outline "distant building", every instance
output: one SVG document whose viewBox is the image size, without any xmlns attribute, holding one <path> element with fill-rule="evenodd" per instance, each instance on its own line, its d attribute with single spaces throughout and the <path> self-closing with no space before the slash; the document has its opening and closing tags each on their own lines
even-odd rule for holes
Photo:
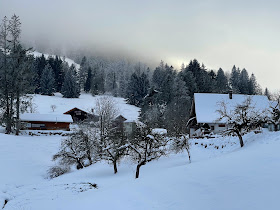
<svg viewBox="0 0 280 210">
<path fill-rule="evenodd" d="M 64 113 L 64 114 L 69 115 L 71 115 L 73 120 L 75 123 L 87 120 L 89 120 L 97 122 L 99 119 L 99 117 L 98 116 L 85 111 L 76 107 L 72 109 Z"/>
<path fill-rule="evenodd" d="M 216 134 L 220 133 L 226 130 L 229 126 L 225 120 L 218 120 L 220 117 L 219 113 L 216 111 L 220 109 L 219 105 L 222 101 L 227 105 L 228 111 L 233 110 L 236 105 L 244 102 L 248 95 L 236 94 L 232 94 L 231 92 L 228 94 L 200 93 L 195 93 L 191 109 L 189 124 L 190 132 L 190 136 L 198 136 L 211 133 Z M 252 100 L 252 104 L 256 110 L 263 111 L 266 109 L 269 109 L 270 103 L 267 96 L 259 95 L 250 95 Z"/>
<path fill-rule="evenodd" d="M 22 130 L 70 130 L 69 125 L 74 122 L 73 121 L 72 117 L 69 115 L 65 115 L 43 114 L 25 113 L 20 115 L 21 127 Z"/>
<path fill-rule="evenodd" d="M 123 132 L 124 126 L 124 121 L 128 120 L 127 119 L 121 115 L 117 116 L 112 122 L 112 128 L 113 128 L 120 132 Z"/>
</svg>

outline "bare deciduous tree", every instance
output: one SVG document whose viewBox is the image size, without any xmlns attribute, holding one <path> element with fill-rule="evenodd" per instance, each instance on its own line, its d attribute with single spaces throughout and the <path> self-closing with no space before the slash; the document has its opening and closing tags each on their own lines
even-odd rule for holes
<svg viewBox="0 0 280 210">
<path fill-rule="evenodd" d="M 76 164 L 78 170 L 84 167 L 92 164 L 92 163 L 98 161 L 95 159 L 98 152 L 96 150 L 100 149 L 96 143 L 98 139 L 98 136 L 94 129 L 89 129 L 89 127 L 80 127 L 77 131 L 67 138 L 62 140 L 60 149 L 58 153 L 53 156 L 53 160 L 55 160 L 59 159 L 60 164 L 63 165 L 71 165 Z M 84 164 L 87 160 L 88 164 Z"/>
<path fill-rule="evenodd" d="M 216 111 L 220 114 L 220 119 L 219 117 L 218 121 L 224 119 L 229 126 L 227 130 L 223 133 L 226 135 L 230 135 L 234 134 L 238 136 L 241 148 L 242 147 L 244 146 L 243 137 L 242 139 L 243 134 L 252 130 L 260 126 L 263 121 L 264 123 L 264 113 L 268 110 L 264 110 L 260 111 L 256 109 L 255 108 L 252 103 L 252 99 L 249 95 L 241 104 L 238 104 L 231 110 L 224 101 L 220 102 L 220 109 Z"/>
<path fill-rule="evenodd" d="M 275 96 L 275 99 L 277 100 L 270 102 L 270 106 L 268 111 L 270 115 L 269 115 L 267 120 L 268 122 L 273 124 L 274 128 L 274 131 L 278 131 L 278 126 L 280 122 L 280 110 L 279 106 L 280 104 L 280 100 L 279 95 L 277 99 Z"/>
<path fill-rule="evenodd" d="M 124 135 L 123 129 L 120 125 L 120 127 L 114 127 L 113 122 L 116 117 L 118 113 L 118 108 L 117 110 L 116 104 L 113 97 L 107 96 L 103 96 L 97 100 L 95 109 L 96 113 L 99 117 L 100 139 L 99 143 L 101 150 L 99 155 L 101 159 L 106 160 L 112 163 L 114 167 L 114 173 L 118 172 L 117 168 L 117 164 L 120 160 L 126 153 L 127 147 L 127 140 Z"/>
<path fill-rule="evenodd" d="M 181 152 L 185 150 L 187 151 L 189 163 L 191 163 L 190 145 L 189 141 L 189 137 L 185 135 L 181 135 L 180 137 L 175 137 L 172 142 L 171 149 L 172 150 L 173 150 L 177 153 Z"/>
<path fill-rule="evenodd" d="M 130 139 L 129 149 L 130 147 L 129 155 L 132 159 L 133 160 L 137 162 L 136 173 L 135 178 L 139 178 L 140 168 L 147 163 L 160 158 L 162 156 L 167 154 L 167 150 L 166 147 L 167 141 L 162 137 L 158 135 L 156 137 L 152 135 L 151 134 L 151 129 L 142 123 L 138 123 L 137 128 L 134 134 L 134 138 Z"/>
<path fill-rule="evenodd" d="M 95 110 L 97 115 L 99 116 L 99 121 L 100 133 L 102 140 L 108 132 L 111 127 L 112 122 L 116 117 L 118 113 L 118 109 L 116 108 L 116 104 L 112 96 L 104 96 L 99 98 L 96 101 L 96 106 Z"/>
</svg>

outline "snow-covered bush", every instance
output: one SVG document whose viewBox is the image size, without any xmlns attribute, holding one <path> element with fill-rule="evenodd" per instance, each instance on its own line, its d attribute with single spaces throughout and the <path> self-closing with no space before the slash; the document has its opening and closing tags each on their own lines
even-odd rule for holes
<svg viewBox="0 0 280 210">
<path fill-rule="evenodd" d="M 191 163 L 190 145 L 189 141 L 189 137 L 185 135 L 181 135 L 180 137 L 176 137 L 172 138 L 170 149 L 171 151 L 175 151 L 175 153 L 184 152 L 182 151 L 186 150 L 188 154 L 189 163 Z"/>
<path fill-rule="evenodd" d="M 86 166 L 91 165 L 94 161 L 94 156 L 95 152 L 98 148 L 99 147 L 95 145 L 97 136 L 94 130 L 95 129 L 89 129 L 89 127 L 80 127 L 77 131 L 72 134 L 67 138 L 62 140 L 59 152 L 53 156 L 53 160 L 59 160 L 60 165 L 68 165 L 68 166 L 76 164 L 77 169 L 80 169 Z M 84 163 L 87 162 L 87 164 Z"/>
<path fill-rule="evenodd" d="M 52 167 L 48 170 L 47 175 L 48 173 L 48 178 L 52 179 L 64 174 L 70 171 L 70 167 L 68 166 L 63 165 L 61 166 L 57 166 L 57 165 Z"/>
</svg>

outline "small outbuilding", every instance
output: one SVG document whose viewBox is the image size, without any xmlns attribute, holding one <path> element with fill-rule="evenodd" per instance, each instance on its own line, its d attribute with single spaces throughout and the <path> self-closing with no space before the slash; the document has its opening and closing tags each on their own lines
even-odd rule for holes
<svg viewBox="0 0 280 210">
<path fill-rule="evenodd" d="M 120 132 L 123 132 L 124 127 L 124 123 L 127 119 L 121 115 L 117 116 L 112 122 L 112 128 L 113 128 Z"/>
<path fill-rule="evenodd" d="M 24 130 L 65 130 L 69 131 L 70 129 L 70 123 L 73 123 L 73 119 L 72 119 L 71 115 L 62 114 L 58 115 L 50 114 L 25 113 L 20 115 L 21 125 L 21 129 Z"/>
</svg>

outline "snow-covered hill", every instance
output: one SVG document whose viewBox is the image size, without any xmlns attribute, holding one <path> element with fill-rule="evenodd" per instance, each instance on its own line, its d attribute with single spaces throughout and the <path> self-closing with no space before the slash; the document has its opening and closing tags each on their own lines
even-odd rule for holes
<svg viewBox="0 0 280 210">
<path fill-rule="evenodd" d="M 56 92 L 55 96 L 45 96 L 37 94 L 33 95 L 33 100 L 35 111 L 36 113 L 45 114 L 62 114 L 71 109 L 75 107 L 76 107 L 89 112 L 95 107 L 96 100 L 103 96 L 97 96 L 93 97 L 91 94 L 82 93 L 79 98 L 63 98 L 61 94 Z M 123 98 L 116 97 L 112 97 L 119 111 L 119 113 L 129 120 L 137 120 L 139 113 L 140 109 L 138 107 L 127 104 Z M 53 112 L 52 107 L 50 106 L 55 105 L 56 107 Z"/>
<path fill-rule="evenodd" d="M 51 157 L 58 149 L 61 137 L 47 136 L 16 136 L 0 134 L 0 157 L 1 161 L 0 184 L 0 208 L 6 198 L 8 202 L 4 209 L 68 209 L 195 209 L 211 209 L 215 210 L 234 209 L 255 209 L 279 209 L 278 199 L 280 184 L 279 180 L 280 174 L 280 132 L 265 132 L 257 135 L 252 133 L 245 136 L 245 148 L 239 148 L 238 138 L 220 138 L 205 140 L 192 140 L 191 152 L 193 162 L 189 164 L 185 153 L 175 155 L 171 154 L 156 161 L 149 163 L 141 168 L 139 179 L 134 180 L 135 164 L 127 160 L 123 161 L 119 167 L 118 175 L 113 174 L 113 167 L 104 162 L 99 163 L 79 171 L 72 172 L 51 180 L 45 179 L 46 171 L 52 164 Z M 98 189 L 92 188 L 89 183 L 94 183 L 98 184 Z"/>
<path fill-rule="evenodd" d="M 76 62 L 71 59 L 66 57 L 60 56 L 60 58 L 66 62 L 70 66 L 73 64 L 76 68 L 78 70 L 80 69 L 80 65 L 76 63 Z M 35 51 L 30 52 L 28 53 L 34 55 L 34 57 L 41 57 L 42 55 L 43 54 L 44 54 L 45 58 L 48 58 L 49 56 L 53 56 L 55 55 L 50 55 L 45 53 L 42 53 Z"/>
</svg>

